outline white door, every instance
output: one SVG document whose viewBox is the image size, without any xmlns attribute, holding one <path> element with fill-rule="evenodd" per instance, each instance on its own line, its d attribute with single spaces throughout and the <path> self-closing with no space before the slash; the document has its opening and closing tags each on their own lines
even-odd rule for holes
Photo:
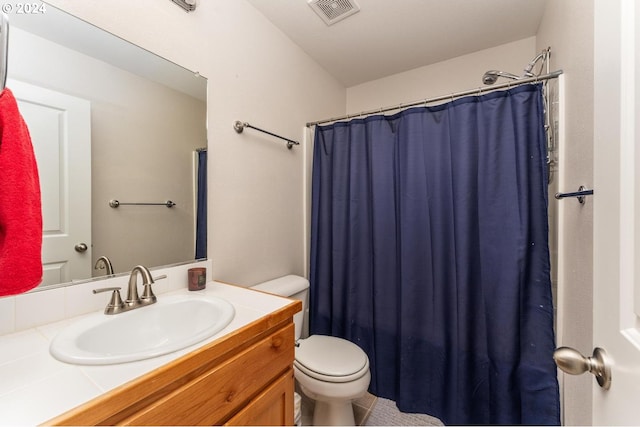
<svg viewBox="0 0 640 427">
<path fill-rule="evenodd" d="M 593 425 L 640 425 L 640 36 L 640 3 L 635 0 L 595 0 L 595 20 L 594 167 L 594 346 L 604 348 L 611 360 L 612 383 L 609 390 L 603 390 L 593 381 Z"/>
<path fill-rule="evenodd" d="M 29 129 L 38 166 L 42 196 L 43 222 L 43 281 L 40 286 L 68 282 L 74 279 L 91 277 L 91 151 L 90 106 L 89 101 L 19 81 L 9 79 L 7 85 L 17 99 L 20 111 Z"/>
</svg>

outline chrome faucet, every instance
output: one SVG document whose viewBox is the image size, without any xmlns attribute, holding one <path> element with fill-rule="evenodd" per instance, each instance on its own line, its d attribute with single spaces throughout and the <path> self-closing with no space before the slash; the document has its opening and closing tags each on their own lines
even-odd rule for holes
<svg viewBox="0 0 640 427">
<path fill-rule="evenodd" d="M 107 256 L 102 256 L 97 259 L 97 260 L 94 266 L 94 269 L 105 269 L 106 267 L 106 274 L 109 275 L 114 275 L 114 271 L 113 266 L 110 260 Z"/>
<path fill-rule="evenodd" d="M 132 269 L 129 279 L 128 285 L 127 298 L 123 301 L 120 294 L 121 287 L 113 287 L 96 289 L 92 290 L 94 294 L 110 291 L 113 291 L 110 301 L 106 307 L 104 313 L 109 315 L 116 314 L 153 304 L 158 300 L 154 294 L 151 285 L 155 282 L 149 270 L 145 266 L 139 265 Z M 143 291 L 142 296 L 138 296 L 137 281 L 138 273 L 142 276 L 143 282 Z M 156 278 L 156 280 L 162 279 L 167 277 L 165 274 Z"/>
</svg>

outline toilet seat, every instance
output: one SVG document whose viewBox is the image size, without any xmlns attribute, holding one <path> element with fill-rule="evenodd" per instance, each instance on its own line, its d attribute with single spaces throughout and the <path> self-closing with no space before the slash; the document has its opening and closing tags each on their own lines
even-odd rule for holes
<svg viewBox="0 0 640 427">
<path fill-rule="evenodd" d="M 294 366 L 302 372 L 315 379 L 328 382 L 339 383 L 354 381 L 365 375 L 369 370 L 369 361 L 367 356 L 361 348 L 347 340 L 336 337 L 321 335 L 313 335 L 305 339 L 299 340 L 295 352 Z"/>
</svg>

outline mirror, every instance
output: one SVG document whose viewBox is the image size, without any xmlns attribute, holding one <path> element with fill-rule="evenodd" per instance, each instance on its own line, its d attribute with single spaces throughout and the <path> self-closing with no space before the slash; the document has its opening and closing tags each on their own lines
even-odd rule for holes
<svg viewBox="0 0 640 427">
<path fill-rule="evenodd" d="M 116 274 L 130 271 L 135 265 L 142 264 L 149 268 L 193 261 L 195 256 L 198 157 L 202 148 L 206 152 L 206 79 L 45 3 L 46 13 L 10 15 L 8 87 L 14 94 L 30 131 L 38 164 L 42 192 L 44 229 L 43 244 L 44 280 L 36 290 L 55 285 L 75 283 L 107 274 L 107 270 L 94 268 L 99 257 L 108 256 Z M 111 200 L 119 200 L 120 206 L 110 207 Z M 169 200 L 176 205 L 169 207 L 164 203 Z"/>
</svg>

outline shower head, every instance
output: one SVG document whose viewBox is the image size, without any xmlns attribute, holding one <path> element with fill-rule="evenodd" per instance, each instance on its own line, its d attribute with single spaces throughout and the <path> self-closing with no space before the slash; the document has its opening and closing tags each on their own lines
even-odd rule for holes
<svg viewBox="0 0 640 427">
<path fill-rule="evenodd" d="M 522 78 L 511 73 L 494 70 L 489 70 L 483 75 L 482 80 L 485 85 L 491 85 L 495 83 L 499 77 L 503 77 L 515 80 Z"/>
<path fill-rule="evenodd" d="M 552 49 L 549 47 L 544 50 L 533 59 L 529 63 L 525 68 L 523 76 L 518 76 L 510 73 L 497 70 L 489 70 L 483 75 L 482 80 L 485 85 L 491 85 L 495 83 L 499 77 L 501 77 L 516 80 L 538 76 L 541 74 L 545 65 L 547 66 L 547 73 L 549 72 L 548 61 Z M 539 71 L 536 73 L 532 72 L 535 65 L 542 60 L 542 62 Z"/>
</svg>

